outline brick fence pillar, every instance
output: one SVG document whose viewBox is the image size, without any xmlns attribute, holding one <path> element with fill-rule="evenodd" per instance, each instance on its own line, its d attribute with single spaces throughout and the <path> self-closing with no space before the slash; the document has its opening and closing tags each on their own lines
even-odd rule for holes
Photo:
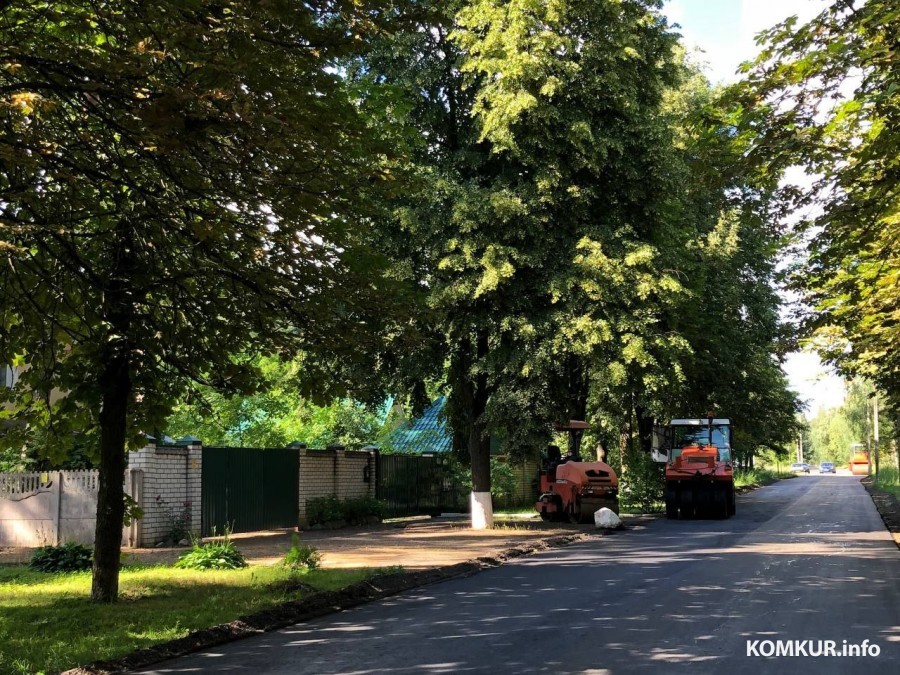
<svg viewBox="0 0 900 675">
<path fill-rule="evenodd" d="M 187 465 L 185 476 L 185 501 L 190 502 L 191 524 L 192 533 L 196 536 L 200 536 L 201 532 L 202 506 L 202 442 L 196 440 L 187 446 L 188 454 L 186 459 Z"/>
</svg>

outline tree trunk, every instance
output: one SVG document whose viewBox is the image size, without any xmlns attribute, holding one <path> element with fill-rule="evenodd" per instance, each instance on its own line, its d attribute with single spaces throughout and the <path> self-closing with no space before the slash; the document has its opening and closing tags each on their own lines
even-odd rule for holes
<svg viewBox="0 0 900 675">
<path fill-rule="evenodd" d="M 652 450 L 653 438 L 653 430 L 655 419 L 652 415 L 649 415 L 646 409 L 642 405 L 637 405 L 635 409 L 637 420 L 637 424 L 638 440 L 640 451 L 649 455 Z"/>
<path fill-rule="evenodd" d="M 471 524 L 474 529 L 483 529 L 492 527 L 491 479 L 490 470 L 490 439 L 484 420 L 488 397 L 488 379 L 486 373 L 481 372 L 469 383 L 471 394 L 469 402 L 468 428 L 468 448 L 471 465 L 473 490 L 471 502 Z M 486 331 L 479 331 L 476 337 L 475 352 L 475 363 L 479 363 L 486 357 L 488 350 L 488 339 Z"/>
<path fill-rule="evenodd" d="M 568 358 L 567 370 L 568 380 L 567 386 L 568 394 L 567 410 L 568 418 L 564 422 L 571 420 L 585 421 L 587 414 L 587 404 L 589 389 L 587 373 L 583 360 L 571 354 Z"/>
<path fill-rule="evenodd" d="M 108 603 L 117 601 L 122 532 L 124 516 L 124 495 L 123 484 L 126 465 L 126 452 L 127 404 L 131 391 L 131 381 L 129 371 L 129 358 L 126 346 L 120 343 L 113 343 L 108 351 L 109 355 L 99 381 L 102 391 L 102 406 L 99 417 L 100 433 L 99 487 L 95 534 L 92 588 L 91 598 L 93 602 Z"/>
<path fill-rule="evenodd" d="M 91 600 L 98 603 L 111 603 L 117 601 L 122 533 L 125 507 L 123 485 L 126 466 L 126 447 L 128 408 L 132 385 L 130 373 L 131 363 L 131 347 L 128 337 L 132 324 L 134 304 L 130 283 L 134 262 L 133 230 L 128 221 L 123 219 L 117 225 L 117 241 L 110 253 L 113 259 L 110 278 L 104 292 L 104 315 L 111 329 L 100 352 L 98 382 L 101 394 L 101 409 L 99 415 L 100 437 L 99 487 L 96 519 Z"/>
</svg>

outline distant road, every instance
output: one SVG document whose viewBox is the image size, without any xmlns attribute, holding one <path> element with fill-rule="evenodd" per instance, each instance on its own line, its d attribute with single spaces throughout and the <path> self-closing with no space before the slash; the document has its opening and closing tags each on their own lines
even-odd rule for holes
<svg viewBox="0 0 900 675">
<path fill-rule="evenodd" d="M 146 673 L 472 673 L 726 673 L 900 673 L 900 554 L 857 477 L 811 475 L 779 482 L 738 499 L 738 516 L 726 521 L 655 521 L 626 532 L 518 560 L 467 579 L 454 580 L 289 628 L 162 664 Z M 747 657 L 748 639 L 756 650 L 767 650 L 766 640 L 816 640 L 832 640 L 838 649 L 867 640 L 881 648 L 878 657 Z"/>
</svg>

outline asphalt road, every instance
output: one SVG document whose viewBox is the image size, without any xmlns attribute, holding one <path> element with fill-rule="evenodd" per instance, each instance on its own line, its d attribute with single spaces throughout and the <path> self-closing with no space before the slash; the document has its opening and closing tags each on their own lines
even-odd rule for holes
<svg viewBox="0 0 900 675">
<path fill-rule="evenodd" d="M 781 482 L 739 498 L 737 516 L 726 521 L 650 521 L 644 526 L 589 542 L 524 558 L 469 578 L 454 580 L 282 630 L 161 664 L 146 673 L 430 673 L 728 673 L 900 673 L 900 553 L 856 477 L 812 475 Z M 767 657 L 747 655 L 748 640 L 814 640 L 804 648 L 816 652 L 819 640 L 834 640 L 838 654 L 844 645 L 868 641 L 881 649 L 878 656 Z M 762 641 L 755 647 L 765 653 L 769 647 Z"/>
</svg>

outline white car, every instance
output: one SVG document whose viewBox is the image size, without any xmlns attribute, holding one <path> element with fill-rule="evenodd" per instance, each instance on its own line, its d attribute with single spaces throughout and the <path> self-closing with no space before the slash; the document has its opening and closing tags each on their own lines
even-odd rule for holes
<svg viewBox="0 0 900 675">
<path fill-rule="evenodd" d="M 808 463 L 802 462 L 796 462 L 791 465 L 790 470 L 794 473 L 810 473 L 810 467 Z"/>
</svg>

